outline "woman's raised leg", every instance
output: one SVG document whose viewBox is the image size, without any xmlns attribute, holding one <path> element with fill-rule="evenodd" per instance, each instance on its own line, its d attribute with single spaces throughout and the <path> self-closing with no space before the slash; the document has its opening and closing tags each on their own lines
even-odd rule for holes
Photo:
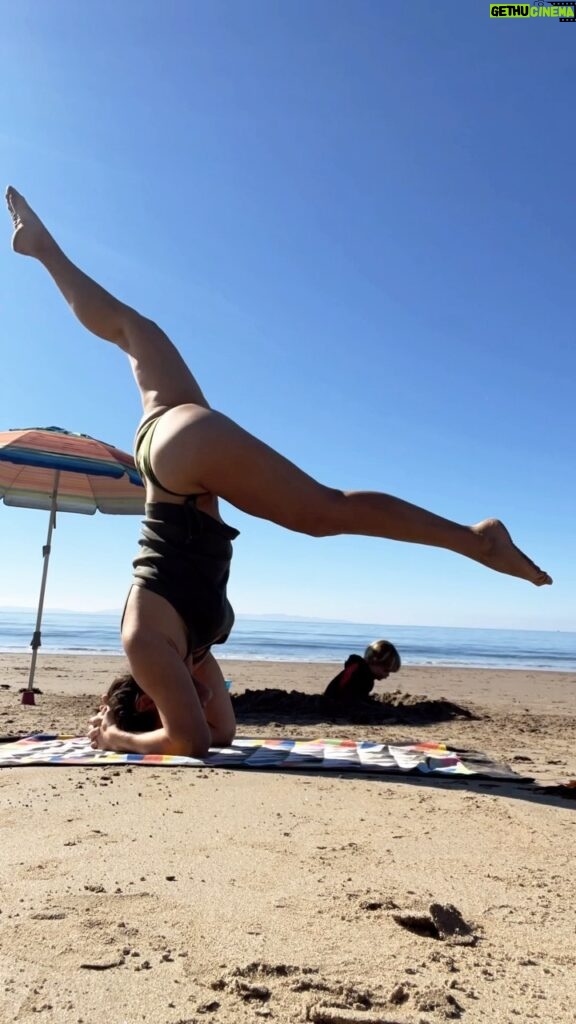
<svg viewBox="0 0 576 1024">
<path fill-rule="evenodd" d="M 128 354 L 140 392 L 145 416 L 184 403 L 192 403 L 204 407 L 209 406 L 194 377 L 174 345 L 157 325 L 117 299 L 86 275 L 69 260 L 23 197 L 10 186 L 5 194 L 14 225 L 12 245 L 15 252 L 34 257 L 44 265 L 78 319 L 90 332 L 117 345 Z"/>
</svg>

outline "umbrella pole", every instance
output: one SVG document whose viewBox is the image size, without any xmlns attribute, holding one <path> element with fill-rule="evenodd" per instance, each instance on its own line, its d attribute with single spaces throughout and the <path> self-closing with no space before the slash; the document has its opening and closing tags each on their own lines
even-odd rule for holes
<svg viewBox="0 0 576 1024">
<path fill-rule="evenodd" d="M 43 570 L 35 630 L 31 641 L 32 655 L 28 685 L 22 694 L 22 704 L 31 705 L 35 704 L 33 685 L 38 649 L 41 645 L 41 624 L 49 561 L 51 549 L 51 542 L 52 532 L 56 524 L 56 517 L 57 497 L 60 472 L 58 469 L 55 475 L 49 524 L 46 544 L 43 547 Z"/>
</svg>

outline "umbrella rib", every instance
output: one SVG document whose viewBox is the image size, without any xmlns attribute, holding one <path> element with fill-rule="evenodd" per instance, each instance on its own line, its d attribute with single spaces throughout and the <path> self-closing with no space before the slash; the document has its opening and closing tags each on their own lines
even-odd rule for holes
<svg viewBox="0 0 576 1024">
<path fill-rule="evenodd" d="M 98 499 L 96 493 L 94 489 L 93 480 L 94 478 L 88 476 L 86 477 L 88 484 L 89 488 L 92 495 L 95 508 L 96 511 L 100 511 L 98 504 Z"/>
</svg>

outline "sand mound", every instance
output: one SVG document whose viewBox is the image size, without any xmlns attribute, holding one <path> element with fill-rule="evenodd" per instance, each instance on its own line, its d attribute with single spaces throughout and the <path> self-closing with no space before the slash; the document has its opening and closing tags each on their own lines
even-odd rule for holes
<svg viewBox="0 0 576 1024">
<path fill-rule="evenodd" d="M 326 698 L 321 695 L 267 688 L 263 690 L 247 690 L 243 693 L 232 697 L 235 713 L 240 724 L 263 724 L 269 722 L 298 724 L 342 723 L 377 725 L 384 724 L 399 724 L 408 725 L 450 721 L 456 719 L 472 719 L 476 717 L 469 709 L 442 698 L 432 699 L 424 695 L 412 695 L 396 691 L 374 696 L 362 701 L 344 704 Z"/>
</svg>

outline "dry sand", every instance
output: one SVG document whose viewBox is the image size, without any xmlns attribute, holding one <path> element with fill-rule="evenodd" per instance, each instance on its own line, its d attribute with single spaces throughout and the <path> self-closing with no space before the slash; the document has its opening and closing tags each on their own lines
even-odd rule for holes
<svg viewBox="0 0 576 1024">
<path fill-rule="evenodd" d="M 256 1021 L 427 1024 L 459 1019 L 465 1022 L 574 1022 L 576 999 L 576 802 L 523 789 L 395 778 L 126 767 L 0 769 L 2 841 L 0 884 L 0 1022 L 55 1024 L 231 1024 Z M 404 668 L 397 678 L 402 689 L 358 722 L 323 720 L 316 696 L 340 666 L 226 662 L 234 691 L 277 689 L 285 693 L 238 699 L 241 735 L 332 735 L 380 739 L 435 739 L 483 751 L 548 785 L 576 777 L 576 678 L 558 673 Z M 123 665 L 122 658 L 58 657 L 40 654 L 37 706 L 22 707 L 17 690 L 27 682 L 28 657 L 0 656 L 0 733 L 6 735 L 41 730 L 78 734 L 108 681 Z M 470 927 L 469 935 L 452 934 L 436 905 L 455 907 Z M 397 922 L 412 914 L 414 931 Z"/>
</svg>

